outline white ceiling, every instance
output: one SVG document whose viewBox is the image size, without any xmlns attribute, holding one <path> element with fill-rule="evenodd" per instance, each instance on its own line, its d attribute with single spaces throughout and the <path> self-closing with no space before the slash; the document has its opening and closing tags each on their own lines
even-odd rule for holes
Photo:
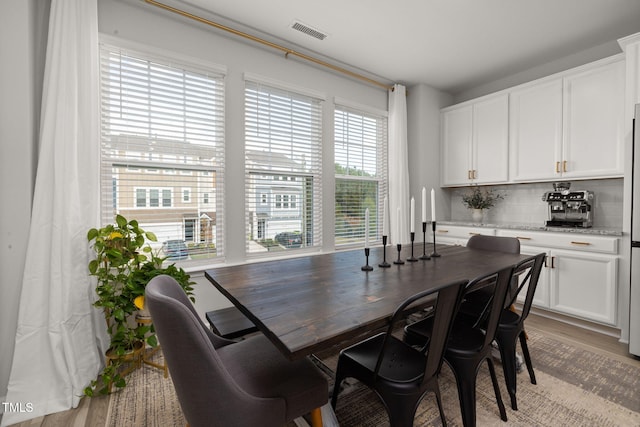
<svg viewBox="0 0 640 427">
<path fill-rule="evenodd" d="M 408 86 L 423 83 L 454 94 L 598 46 L 608 44 L 610 50 L 619 48 L 614 44 L 617 39 L 640 31 L 640 0 L 331 0 L 177 0 L 186 6 L 192 5 L 207 11 L 226 22 L 231 22 L 250 32 L 265 35 L 295 50 L 301 48 L 366 72 L 387 82 L 397 82 Z M 329 35 L 322 41 L 290 28 L 295 20 Z"/>
</svg>

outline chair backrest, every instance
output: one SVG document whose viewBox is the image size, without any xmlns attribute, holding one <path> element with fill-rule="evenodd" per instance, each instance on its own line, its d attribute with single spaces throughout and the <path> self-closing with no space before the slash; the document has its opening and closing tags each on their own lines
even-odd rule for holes
<svg viewBox="0 0 640 427">
<path fill-rule="evenodd" d="M 439 371 L 442 364 L 445 348 L 454 319 L 463 296 L 465 287 L 469 282 L 464 280 L 451 283 L 442 287 L 421 292 L 413 295 L 400 304 L 391 317 L 389 323 L 378 358 L 374 374 L 378 375 L 387 347 L 387 343 L 394 330 L 396 322 L 404 317 L 405 310 L 419 301 L 437 293 L 437 298 L 434 309 L 433 335 L 430 337 L 424 378 L 426 380 L 432 377 Z"/>
<path fill-rule="evenodd" d="M 519 263 L 514 270 L 514 277 L 519 277 L 519 284 L 516 292 L 511 297 L 510 306 L 514 304 L 520 292 L 527 286 L 527 291 L 520 315 L 520 321 L 522 322 L 528 316 L 533 300 L 534 295 L 545 259 L 546 253 L 543 252 Z"/>
<path fill-rule="evenodd" d="M 507 293 L 513 274 L 515 265 L 496 272 L 479 277 L 471 281 L 466 289 L 471 289 L 482 282 L 482 284 L 491 283 L 487 286 L 493 286 L 493 296 L 485 308 L 485 312 L 481 316 L 485 320 L 483 323 L 483 328 L 485 331 L 485 340 L 483 344 L 483 348 L 489 346 L 494 339 L 504 305 Z"/>
<path fill-rule="evenodd" d="M 268 400 L 253 397 L 240 388 L 219 356 L 213 341 L 218 337 L 209 330 L 199 317 L 182 288 L 171 276 L 161 275 L 152 279 L 146 287 L 145 302 L 148 306 L 174 385 L 183 412 L 188 423 L 193 426 L 210 425 L 237 425 L 243 423 L 243 414 L 252 413 L 267 415 L 269 410 L 273 410 L 273 405 L 267 406 Z"/>
<path fill-rule="evenodd" d="M 520 241 L 516 238 L 499 236 L 473 235 L 467 242 L 467 247 L 475 249 L 489 250 L 509 253 L 520 254 Z"/>
</svg>

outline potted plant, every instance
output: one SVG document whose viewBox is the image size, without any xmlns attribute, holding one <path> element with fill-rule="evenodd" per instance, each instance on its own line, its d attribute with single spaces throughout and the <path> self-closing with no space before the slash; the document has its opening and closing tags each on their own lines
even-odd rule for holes
<svg viewBox="0 0 640 427">
<path fill-rule="evenodd" d="M 473 210 L 472 215 L 475 222 L 481 222 L 485 209 L 488 209 L 494 206 L 497 201 L 505 197 L 501 194 L 497 193 L 492 189 L 482 189 L 477 186 L 473 186 L 470 192 L 463 194 L 462 200 L 466 207 Z"/>
<path fill-rule="evenodd" d="M 138 322 L 135 317 L 144 307 L 144 293 L 147 283 L 154 277 L 161 274 L 166 274 L 174 277 L 193 301 L 193 289 L 189 274 L 174 264 L 163 266 L 164 258 L 157 255 L 147 241 L 157 242 L 155 234 L 143 230 L 135 219 L 130 221 L 118 214 L 115 222 L 99 229 L 93 228 L 88 231 L 87 238 L 97 256 L 88 265 L 89 273 L 97 278 L 95 306 L 103 309 L 110 338 L 110 346 L 106 353 L 106 365 L 95 381 L 84 390 L 85 395 L 92 396 L 96 390 L 102 394 L 110 393 L 112 384 L 121 389 L 127 384 L 123 376 L 129 372 L 120 370 L 125 362 L 139 363 L 140 353 L 148 345 L 152 347 L 158 346 L 152 321 Z"/>
</svg>

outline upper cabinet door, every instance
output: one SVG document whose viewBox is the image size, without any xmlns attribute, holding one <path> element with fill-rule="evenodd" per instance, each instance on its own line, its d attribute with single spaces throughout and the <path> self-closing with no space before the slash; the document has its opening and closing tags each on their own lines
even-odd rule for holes
<svg viewBox="0 0 640 427">
<path fill-rule="evenodd" d="M 532 181 L 548 179 L 558 176 L 562 147 L 562 95 L 563 91 L 562 78 L 524 86 L 510 92 L 510 181 Z"/>
<path fill-rule="evenodd" d="M 473 105 L 473 129 L 472 166 L 471 177 L 474 182 L 479 184 L 504 183 L 508 181 L 508 150 L 509 142 L 508 125 L 508 109 L 509 101 L 507 93 L 486 98 Z"/>
<path fill-rule="evenodd" d="M 444 110 L 441 115 L 441 125 L 442 139 L 441 146 L 443 163 L 441 171 L 442 175 L 441 177 L 443 185 L 453 185 L 468 184 L 470 179 L 471 162 L 472 128 L 473 122 L 472 118 L 473 110 L 472 105 L 467 105 L 462 107 Z"/>
<path fill-rule="evenodd" d="M 622 176 L 623 172 L 624 114 L 624 62 L 618 60 L 565 77 L 564 90 L 564 149 L 562 163 L 562 176 L 567 178 Z"/>
<path fill-rule="evenodd" d="M 442 157 L 442 186 L 468 185 L 474 183 L 486 184 L 491 183 L 505 183 L 508 179 L 508 95 L 503 95 L 485 97 L 473 103 L 466 103 L 461 106 L 444 109 L 441 116 L 442 139 L 441 143 Z"/>
</svg>

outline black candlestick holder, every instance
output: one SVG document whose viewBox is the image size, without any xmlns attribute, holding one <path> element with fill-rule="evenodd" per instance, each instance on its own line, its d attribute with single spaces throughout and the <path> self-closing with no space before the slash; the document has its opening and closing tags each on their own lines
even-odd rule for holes
<svg viewBox="0 0 640 427">
<path fill-rule="evenodd" d="M 384 268 L 388 268 L 391 266 L 390 265 L 386 260 L 386 252 L 387 240 L 387 236 L 385 235 L 382 236 L 383 248 L 383 262 L 379 264 L 379 267 Z"/>
<path fill-rule="evenodd" d="M 436 248 L 436 221 L 432 221 L 433 242 L 433 252 L 429 255 L 432 257 L 440 257 L 440 254 L 437 253 Z"/>
<path fill-rule="evenodd" d="M 423 240 L 423 253 L 420 257 L 421 260 L 431 260 L 430 256 L 426 254 L 426 244 L 427 240 L 426 238 L 427 222 L 422 222 Z"/>
<path fill-rule="evenodd" d="M 362 271 L 372 271 L 373 269 L 373 267 L 369 265 L 369 262 L 370 248 L 366 247 L 364 249 L 366 260 L 366 264 L 363 266 L 361 268 Z"/>
<path fill-rule="evenodd" d="M 405 263 L 404 262 L 400 257 L 402 246 L 399 242 L 396 246 L 397 246 L 398 257 L 397 258 L 393 263 L 397 265 L 401 265 Z"/>
<path fill-rule="evenodd" d="M 417 262 L 418 260 L 418 259 L 414 257 L 414 248 L 415 232 L 410 232 L 411 248 L 411 257 L 406 260 L 409 262 Z"/>
</svg>

